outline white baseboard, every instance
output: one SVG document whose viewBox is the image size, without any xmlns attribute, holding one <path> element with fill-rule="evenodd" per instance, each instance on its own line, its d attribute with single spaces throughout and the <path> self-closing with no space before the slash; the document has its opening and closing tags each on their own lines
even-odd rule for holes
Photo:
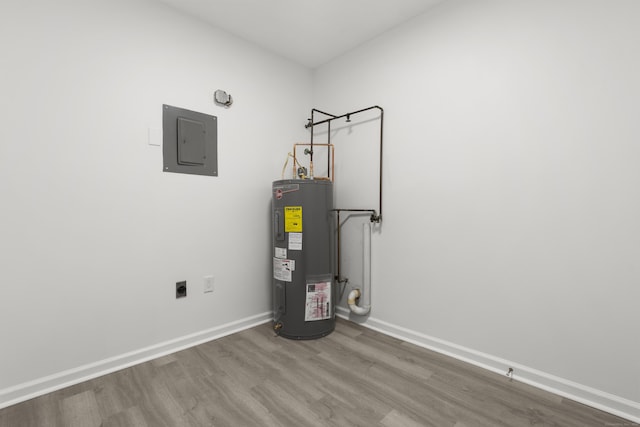
<svg viewBox="0 0 640 427">
<path fill-rule="evenodd" d="M 373 318 L 354 315 L 345 307 L 336 307 L 337 315 L 342 318 L 349 320 L 371 329 L 399 339 L 457 359 L 502 375 L 506 374 L 509 367 L 514 369 L 513 379 L 604 411 L 640 424 L 640 403 L 636 402 L 580 384 L 507 360 L 471 349 Z"/>
<path fill-rule="evenodd" d="M 202 331 L 144 348 L 65 371 L 0 390 L 0 409 L 76 384 L 141 363 L 179 351 L 268 322 L 272 319 L 272 312 L 267 312 L 235 321 Z"/>
</svg>

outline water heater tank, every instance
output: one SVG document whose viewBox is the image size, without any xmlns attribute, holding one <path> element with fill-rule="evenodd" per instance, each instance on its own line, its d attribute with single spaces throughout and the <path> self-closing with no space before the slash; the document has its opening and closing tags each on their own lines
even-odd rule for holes
<svg viewBox="0 0 640 427">
<path fill-rule="evenodd" d="M 314 180 L 279 180 L 272 184 L 272 213 L 273 235 L 272 239 L 273 261 L 273 305 L 274 329 L 281 336 L 293 339 L 312 339 L 325 336 L 335 329 L 335 288 L 333 268 L 333 198 L 333 185 L 330 181 Z"/>
</svg>

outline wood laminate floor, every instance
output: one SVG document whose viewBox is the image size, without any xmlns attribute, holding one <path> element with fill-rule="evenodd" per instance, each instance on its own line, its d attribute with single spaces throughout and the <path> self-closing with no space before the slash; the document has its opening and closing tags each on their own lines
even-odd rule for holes
<svg viewBox="0 0 640 427">
<path fill-rule="evenodd" d="M 274 336 L 269 323 L 49 394 L 0 410 L 0 426 L 5 427 L 82 427 L 101 426 L 105 427 L 250 426 L 434 426 L 438 427 L 505 426 L 629 426 L 633 423 L 490 372 L 339 319 L 335 331 L 325 338 L 311 341 L 294 341 Z"/>
</svg>

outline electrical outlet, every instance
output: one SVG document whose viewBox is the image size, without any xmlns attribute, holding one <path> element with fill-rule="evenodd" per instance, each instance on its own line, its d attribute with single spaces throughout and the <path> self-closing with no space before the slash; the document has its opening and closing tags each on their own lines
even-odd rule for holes
<svg viewBox="0 0 640 427">
<path fill-rule="evenodd" d="M 187 282 L 185 281 L 179 281 L 181 282 L 176 282 L 176 298 L 182 298 L 187 296 Z"/>
<path fill-rule="evenodd" d="M 202 279 L 204 279 L 204 293 L 210 293 L 214 292 L 214 277 L 212 276 L 206 276 Z"/>
</svg>

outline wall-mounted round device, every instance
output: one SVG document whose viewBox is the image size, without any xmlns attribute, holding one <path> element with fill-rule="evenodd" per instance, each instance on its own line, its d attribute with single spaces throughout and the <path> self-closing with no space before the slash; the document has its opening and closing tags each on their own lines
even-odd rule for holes
<svg viewBox="0 0 640 427">
<path fill-rule="evenodd" d="M 231 95 L 226 92 L 222 90 L 216 90 L 214 94 L 214 100 L 216 104 L 221 105 L 226 107 L 230 107 L 232 105 L 233 101 Z"/>
</svg>

